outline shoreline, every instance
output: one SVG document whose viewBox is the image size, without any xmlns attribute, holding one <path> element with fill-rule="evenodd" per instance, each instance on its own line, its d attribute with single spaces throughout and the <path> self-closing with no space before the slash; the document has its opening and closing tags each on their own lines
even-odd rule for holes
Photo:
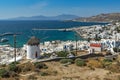
<svg viewBox="0 0 120 80">
<path fill-rule="evenodd" d="M 103 25 L 93 25 L 91 26 L 83 26 L 70 28 L 68 28 L 72 30 L 70 31 L 72 31 L 79 35 L 82 39 L 87 40 L 86 35 L 86 33 L 84 33 L 84 30 L 96 27 L 101 27 Z"/>
</svg>

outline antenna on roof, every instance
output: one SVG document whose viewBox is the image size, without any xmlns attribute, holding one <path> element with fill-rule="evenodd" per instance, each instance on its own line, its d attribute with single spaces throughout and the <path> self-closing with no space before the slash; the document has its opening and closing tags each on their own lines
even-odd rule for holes
<svg viewBox="0 0 120 80">
<path fill-rule="evenodd" d="M 16 66 L 16 34 L 13 35 L 14 39 L 14 52 L 15 62 L 14 60 Z"/>
</svg>

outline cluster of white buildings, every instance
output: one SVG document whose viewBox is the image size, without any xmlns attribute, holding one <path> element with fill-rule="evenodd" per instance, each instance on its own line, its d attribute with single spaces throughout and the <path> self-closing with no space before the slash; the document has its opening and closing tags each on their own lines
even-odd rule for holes
<svg viewBox="0 0 120 80">
<path fill-rule="evenodd" d="M 37 38 L 33 37 L 28 41 L 27 45 L 26 46 L 25 44 L 23 49 L 27 51 L 27 53 L 26 58 L 29 59 L 33 59 L 38 58 L 41 56 L 39 55 L 48 54 L 52 54 L 56 52 L 64 51 L 68 51 L 69 52 L 73 50 L 76 50 L 77 47 L 77 50 L 88 50 L 89 46 L 89 43 L 86 41 L 76 41 L 78 42 L 74 41 L 53 41 L 51 42 L 49 41 L 39 44 Z M 32 42 L 35 41 L 36 41 L 36 42 Z M 35 43 L 37 42 L 37 44 Z"/>
<path fill-rule="evenodd" d="M 88 48 L 89 45 L 87 41 L 76 41 L 78 42 L 74 41 L 61 41 L 55 42 L 57 41 L 52 42 L 48 41 L 49 42 L 44 42 L 43 46 L 42 44 L 41 47 L 41 52 L 44 53 L 49 53 L 63 51 L 68 51 L 75 50 L 76 49 L 76 45 L 77 45 L 77 49 L 80 50 L 85 50 L 83 49 Z"/>
<path fill-rule="evenodd" d="M 14 48 L 8 45 L 0 45 L 0 64 L 8 64 L 15 61 Z M 18 61 L 22 59 L 23 55 L 23 54 L 22 50 L 18 49 L 16 49 L 16 61 Z"/>
<path fill-rule="evenodd" d="M 119 40 L 120 38 L 120 33 L 117 32 L 116 28 L 120 26 L 119 22 L 118 24 L 117 22 L 115 26 L 115 24 L 113 25 L 114 24 L 100 25 L 95 25 L 88 27 L 76 28 L 77 30 L 76 31 L 83 37 L 87 39 L 88 38 L 89 38 L 93 39 L 97 37 L 97 38 L 104 39 L 110 39 Z"/>
<path fill-rule="evenodd" d="M 94 51 L 100 52 L 105 50 L 109 51 L 113 54 L 115 53 L 113 49 L 113 48 L 118 47 L 120 46 L 120 33 L 118 33 L 115 29 L 115 28 L 120 25 L 119 24 L 115 25 L 111 25 L 109 24 L 106 26 L 102 26 L 96 25 L 91 27 L 87 27 L 77 28 L 77 31 L 81 30 L 83 31 L 80 31 L 80 35 L 82 32 L 86 38 L 95 38 L 96 36 L 102 39 L 99 41 L 91 40 L 90 42 L 86 41 L 59 41 L 60 40 L 54 41 L 47 41 L 43 43 L 41 43 L 34 37 L 30 38 L 32 39 L 28 41 L 27 45 L 24 45 L 24 48 L 27 52 L 27 59 L 32 59 L 39 58 L 41 54 L 42 55 L 46 53 L 47 54 L 51 54 L 56 52 L 65 51 L 69 51 L 69 52 L 73 50 L 76 50 L 77 47 L 77 50 L 87 50 L 89 54 L 96 52 Z"/>
<path fill-rule="evenodd" d="M 114 24 L 115 25 L 110 24 L 103 26 L 93 26 L 89 28 L 85 29 L 86 30 L 87 30 L 86 38 L 91 38 L 92 39 L 97 38 L 95 37 L 102 39 L 99 41 L 91 40 L 90 43 L 90 51 L 89 49 L 90 53 L 93 53 L 95 51 L 99 51 L 106 50 L 112 52 L 110 53 L 115 53 L 113 49 L 113 48 L 117 47 L 118 49 L 120 45 L 120 33 L 118 32 L 117 32 L 116 28 L 119 27 L 120 29 L 120 23 L 118 23 Z M 84 33 L 86 32 L 84 31 L 83 31 Z"/>
<path fill-rule="evenodd" d="M 90 51 L 89 49 L 90 53 L 94 53 L 95 51 L 100 52 L 105 50 L 110 52 L 114 54 L 115 53 L 113 49 L 113 48 L 118 47 L 119 47 L 120 43 L 120 41 L 118 41 L 110 39 L 101 39 L 101 41 L 91 41 L 90 44 L 90 49 L 89 47 Z M 119 44 L 119 45 L 118 46 L 118 44 Z"/>
<path fill-rule="evenodd" d="M 120 26 L 120 24 L 116 23 L 116 25 L 99 26 L 95 26 L 97 25 L 91 27 L 87 27 L 77 28 L 77 32 L 80 31 L 78 34 L 84 34 L 82 35 L 86 38 L 95 38 L 96 36 L 102 39 L 99 41 L 91 40 L 90 42 L 86 41 L 62 41 L 58 40 L 54 41 L 47 41 L 43 43 L 40 43 L 39 39 L 35 37 L 31 37 L 21 50 L 16 52 L 17 56 L 16 59 L 19 60 L 21 60 L 25 55 L 26 59 L 32 59 L 30 60 L 37 59 L 41 58 L 41 55 L 46 54 L 54 54 L 55 52 L 66 51 L 71 52 L 72 50 L 76 50 L 77 48 L 78 52 L 80 50 L 84 50 L 89 51 L 87 52 L 91 54 L 97 51 L 98 52 L 100 52 L 104 50 L 107 50 L 114 54 L 114 52 L 113 48 L 118 47 L 120 46 L 120 33 L 119 33 L 114 29 L 119 26 Z M 10 62 L 14 62 L 14 52 L 14 48 L 12 48 L 8 46 L 0 46 L 0 51 L 3 51 L 1 52 L 6 54 L 1 54 L 1 55 L 0 59 L 2 64 L 4 62 L 7 61 L 10 63 Z M 9 54 L 12 52 L 13 54 Z M 10 60 L 7 60 L 8 59 Z"/>
</svg>

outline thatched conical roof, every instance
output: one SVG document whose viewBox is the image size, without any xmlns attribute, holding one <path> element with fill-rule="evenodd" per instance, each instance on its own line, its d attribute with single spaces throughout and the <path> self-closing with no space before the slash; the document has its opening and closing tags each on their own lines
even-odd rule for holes
<svg viewBox="0 0 120 80">
<path fill-rule="evenodd" d="M 39 39 L 34 36 L 30 38 L 27 43 L 29 45 L 39 45 L 40 41 Z"/>
</svg>

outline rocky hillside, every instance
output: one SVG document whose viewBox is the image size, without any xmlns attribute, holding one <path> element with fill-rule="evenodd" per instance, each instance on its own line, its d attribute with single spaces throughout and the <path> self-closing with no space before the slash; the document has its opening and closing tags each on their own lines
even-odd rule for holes
<svg viewBox="0 0 120 80">
<path fill-rule="evenodd" d="M 75 19 L 74 21 L 78 21 L 87 22 L 113 22 L 120 21 L 120 13 L 110 13 L 106 14 L 100 14 L 95 16 L 89 17 L 84 17 Z"/>
</svg>

